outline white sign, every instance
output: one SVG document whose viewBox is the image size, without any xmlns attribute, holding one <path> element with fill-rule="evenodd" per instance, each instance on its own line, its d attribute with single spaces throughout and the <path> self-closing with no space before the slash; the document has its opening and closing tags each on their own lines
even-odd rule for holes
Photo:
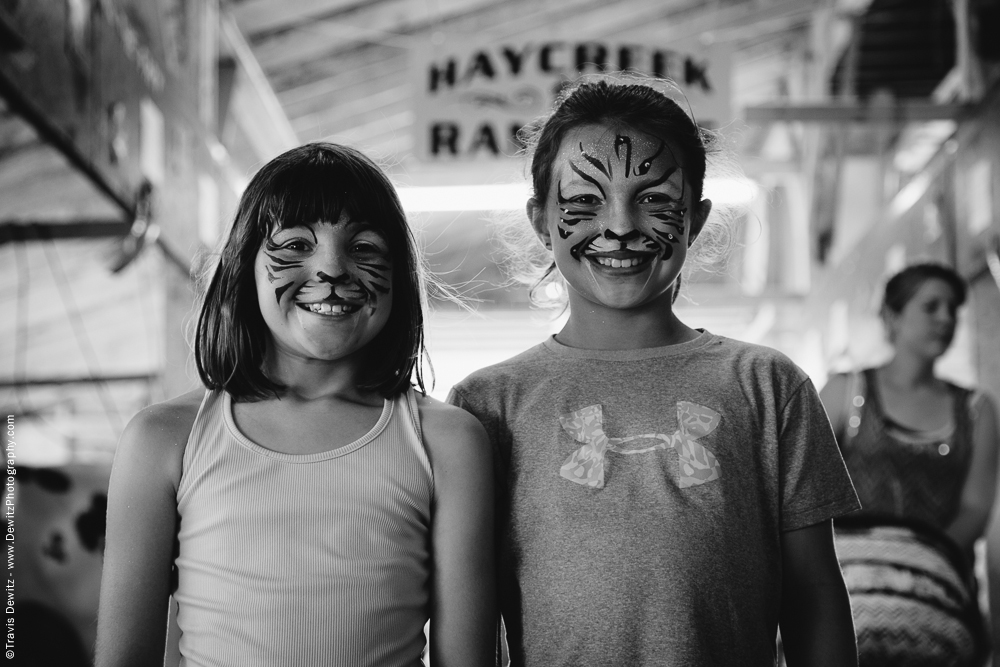
<svg viewBox="0 0 1000 667">
<path fill-rule="evenodd" d="M 705 46 L 695 42 L 664 47 L 600 41 L 551 40 L 542 42 L 482 44 L 471 39 L 449 37 L 445 45 L 426 45 L 414 59 L 415 153 L 422 160 L 438 163 L 495 160 L 515 154 L 519 147 L 514 137 L 519 128 L 549 110 L 561 87 L 581 74 L 602 71 L 630 71 L 670 78 L 682 87 L 698 124 L 709 127 L 727 123 L 732 119 L 730 103 L 730 49 L 724 45 Z"/>
</svg>

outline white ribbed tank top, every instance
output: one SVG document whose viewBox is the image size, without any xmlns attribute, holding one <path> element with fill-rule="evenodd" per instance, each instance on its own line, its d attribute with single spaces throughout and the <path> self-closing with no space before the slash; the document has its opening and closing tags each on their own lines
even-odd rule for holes
<svg viewBox="0 0 1000 667">
<path fill-rule="evenodd" d="M 177 603 L 182 667 L 377 666 L 420 666 L 430 597 L 430 510 L 433 493 L 432 471 L 422 440 L 413 390 L 386 402 L 377 424 L 361 439 L 332 451 L 307 455 L 281 454 L 256 445 L 239 432 L 232 417 L 232 399 L 226 392 L 208 392 L 196 417 L 183 458 L 183 469 L 176 499 L 180 517 Z"/>
</svg>

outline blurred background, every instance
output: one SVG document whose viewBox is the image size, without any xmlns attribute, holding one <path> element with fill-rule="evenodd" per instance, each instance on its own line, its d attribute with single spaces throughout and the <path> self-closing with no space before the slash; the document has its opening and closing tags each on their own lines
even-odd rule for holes
<svg viewBox="0 0 1000 667">
<path fill-rule="evenodd" d="M 257 167 L 303 141 L 327 140 L 356 146 L 379 160 L 396 184 L 432 271 L 470 300 L 471 311 L 434 299 L 426 333 L 439 397 L 470 371 L 511 356 L 559 329 L 560 313 L 530 307 L 525 287 L 509 283 L 499 264 L 493 223 L 518 218 L 528 193 L 514 132 L 546 109 L 560 86 L 580 73 L 627 68 L 680 83 L 700 124 L 720 131 L 742 169 L 711 176 L 707 196 L 735 211 L 736 246 L 728 260 L 693 274 L 677 310 L 688 325 L 782 349 L 821 386 L 830 372 L 875 363 L 888 354 L 877 313 L 883 280 L 908 262 L 930 258 L 953 266 L 972 284 L 955 343 L 941 363 L 941 376 L 1000 393 L 1000 1 L 983 0 L 0 0 L 0 401 L 16 439 L 16 462 L 30 472 L 18 484 L 18 599 L 61 616 L 87 647 L 92 643 L 100 558 L 100 520 L 108 470 L 122 427 L 138 409 L 198 386 L 188 343 L 197 281 L 227 229 L 240 193 Z"/>
</svg>

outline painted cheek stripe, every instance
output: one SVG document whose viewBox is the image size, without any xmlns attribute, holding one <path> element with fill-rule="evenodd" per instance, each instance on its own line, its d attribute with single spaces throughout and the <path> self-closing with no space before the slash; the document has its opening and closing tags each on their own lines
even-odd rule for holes
<svg viewBox="0 0 1000 667">
<path fill-rule="evenodd" d="M 669 211 L 661 213 L 655 213 L 651 214 L 651 217 L 666 224 L 676 228 L 679 233 L 683 233 L 684 229 L 683 219 L 686 214 L 686 209 L 679 209 L 675 211 Z"/>
<path fill-rule="evenodd" d="M 571 247 L 570 254 L 576 260 L 580 260 L 583 251 L 588 247 L 596 240 L 600 237 L 597 233 L 588 237 Z"/>
<path fill-rule="evenodd" d="M 279 304 L 282 296 L 294 283 L 290 282 L 276 288 L 275 291 L 276 300 Z"/>
</svg>

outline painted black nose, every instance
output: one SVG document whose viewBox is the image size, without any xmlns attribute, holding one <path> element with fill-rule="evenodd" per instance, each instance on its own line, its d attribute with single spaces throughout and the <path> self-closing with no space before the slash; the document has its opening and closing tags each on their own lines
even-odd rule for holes
<svg viewBox="0 0 1000 667">
<path fill-rule="evenodd" d="M 604 231 L 604 237 L 609 240 L 616 241 L 622 244 L 622 249 L 624 249 L 628 242 L 634 239 L 640 238 L 640 232 L 634 229 L 623 235 L 619 235 L 609 229 Z"/>
<path fill-rule="evenodd" d="M 332 285 L 337 285 L 344 284 L 350 281 L 350 278 L 346 272 L 336 277 L 326 274 L 320 270 L 317 275 L 321 282 Z"/>
</svg>

